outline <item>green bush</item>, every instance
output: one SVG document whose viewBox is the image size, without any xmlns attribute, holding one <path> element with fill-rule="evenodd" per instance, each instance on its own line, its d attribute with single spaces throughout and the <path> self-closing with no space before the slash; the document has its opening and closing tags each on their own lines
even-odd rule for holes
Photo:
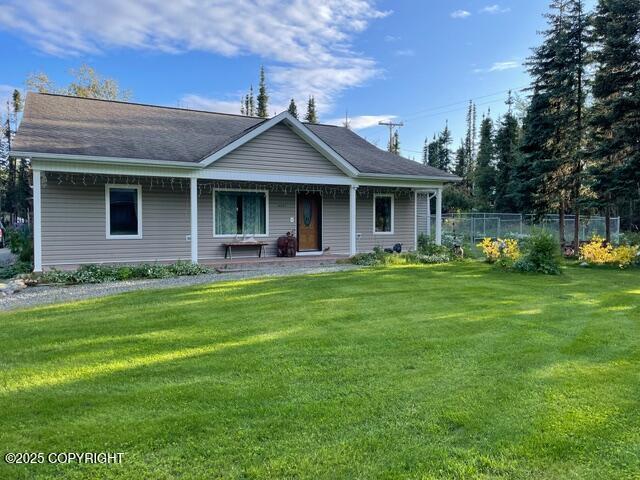
<svg viewBox="0 0 640 480">
<path fill-rule="evenodd" d="M 560 273 L 560 258 L 558 241 L 552 233 L 542 230 L 533 232 L 528 238 L 524 240 L 523 253 L 513 264 L 513 269 L 520 272 L 540 273 L 551 275 L 555 275 Z"/>
<path fill-rule="evenodd" d="M 23 225 L 18 227 L 6 228 L 6 238 L 9 250 L 17 256 L 20 262 L 33 262 L 33 238 L 31 228 L 27 225 Z"/>
<path fill-rule="evenodd" d="M 0 266 L 0 279 L 9 279 L 14 277 L 18 275 L 32 272 L 33 268 L 32 263 L 19 261 L 12 265 Z"/>
<path fill-rule="evenodd" d="M 64 271 L 53 269 L 43 274 L 40 278 L 40 283 L 63 284 L 76 284 L 101 283 L 125 280 L 150 278 L 154 279 L 181 276 L 189 276 L 210 273 L 210 268 L 188 262 L 178 262 L 173 264 L 150 264 L 115 266 L 109 265 L 84 265 L 73 271 Z"/>
<path fill-rule="evenodd" d="M 636 246 L 640 246 L 640 232 L 623 232 L 620 236 L 619 244 L 621 245 Z"/>
<path fill-rule="evenodd" d="M 445 255 L 450 256 L 451 250 L 449 247 L 442 245 L 437 245 L 430 236 L 424 234 L 420 234 L 418 238 L 418 245 L 417 252 L 421 254 L 430 256 L 433 255 Z"/>
<path fill-rule="evenodd" d="M 385 252 L 381 248 L 376 247 L 373 252 L 358 254 L 351 258 L 351 263 L 362 266 L 377 266 L 400 265 L 409 265 L 428 264 L 445 263 L 451 261 L 451 256 L 446 247 L 441 253 L 425 254 L 420 251 L 401 253 L 402 254 Z"/>
</svg>

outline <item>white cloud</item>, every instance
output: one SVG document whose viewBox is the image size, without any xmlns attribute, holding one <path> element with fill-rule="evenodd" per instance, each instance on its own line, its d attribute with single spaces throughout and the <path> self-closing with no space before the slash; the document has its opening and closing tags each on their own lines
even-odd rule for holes
<svg viewBox="0 0 640 480">
<path fill-rule="evenodd" d="M 394 42 L 400 40 L 400 37 L 391 35 L 385 35 L 384 40 L 386 42 Z"/>
<path fill-rule="evenodd" d="M 521 64 L 517 61 L 505 61 L 503 62 L 495 62 L 491 67 L 487 68 L 476 68 L 472 71 L 475 73 L 487 73 L 504 71 L 519 68 Z"/>
<path fill-rule="evenodd" d="M 467 18 L 471 16 L 471 12 L 464 10 L 456 10 L 450 14 L 451 17 L 455 19 L 462 19 Z"/>
<path fill-rule="evenodd" d="M 503 71 L 517 68 L 520 66 L 518 61 L 506 61 L 504 62 L 496 62 L 489 68 L 488 72 Z"/>
<path fill-rule="evenodd" d="M 349 117 L 349 124 L 352 129 L 356 130 L 360 130 L 377 126 L 380 121 L 385 121 L 387 122 L 396 118 L 396 115 L 363 115 L 361 116 Z M 344 125 L 344 118 L 338 118 L 332 119 L 324 122 L 333 125 L 338 125 L 340 126 Z"/>
<path fill-rule="evenodd" d="M 359 85 L 379 74 L 375 61 L 361 56 L 349 47 L 352 37 L 366 29 L 370 22 L 390 14 L 376 8 L 373 0 L 260 0 L 211 0 L 205 3 L 188 0 L 157 1 L 153 0 L 102 0 L 98 2 L 85 2 L 69 0 L 8 0 L 0 10 L 0 27 L 20 35 L 44 53 L 60 56 L 96 54 L 110 49 L 125 48 L 157 51 L 175 54 L 190 51 L 204 51 L 228 57 L 255 55 L 264 59 L 275 90 L 272 94 L 276 104 L 280 98 L 317 95 L 319 110 L 326 109 L 344 89 Z M 322 95 L 321 90 L 328 86 L 332 91 Z"/>
<path fill-rule="evenodd" d="M 396 56 L 405 56 L 410 57 L 415 56 L 415 51 L 412 49 L 399 49 L 401 50 L 397 50 L 394 52 Z"/>
<path fill-rule="evenodd" d="M 502 7 L 498 4 L 492 4 L 494 5 L 490 5 L 486 6 L 480 10 L 480 13 L 495 14 L 505 13 L 510 12 L 511 9 L 507 7 Z"/>
<path fill-rule="evenodd" d="M 240 110 L 240 94 L 237 101 L 229 100 L 222 100 L 210 98 L 195 94 L 186 94 L 179 100 L 179 107 L 197 110 L 212 111 L 224 113 L 231 113 L 238 114 Z"/>
</svg>

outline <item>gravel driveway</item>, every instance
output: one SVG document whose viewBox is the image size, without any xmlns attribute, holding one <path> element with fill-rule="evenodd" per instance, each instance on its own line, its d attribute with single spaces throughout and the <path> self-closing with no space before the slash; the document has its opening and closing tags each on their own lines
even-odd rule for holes
<svg viewBox="0 0 640 480">
<path fill-rule="evenodd" d="M 247 270 L 217 274 L 210 274 L 162 279 L 135 280 L 98 284 L 92 284 L 69 286 L 51 286 L 31 287 L 14 295 L 0 298 L 0 310 L 9 310 L 48 304 L 61 303 L 116 294 L 143 289 L 149 289 L 168 288 L 204 284 L 222 281 L 266 277 L 333 272 L 357 269 L 359 267 L 352 265 L 341 265 L 310 266 L 263 267 L 252 270 Z"/>
<path fill-rule="evenodd" d="M 14 262 L 15 260 L 15 255 L 14 255 L 10 252 L 8 248 L 1 248 L 0 251 L 0 266 L 3 266 Z"/>
</svg>

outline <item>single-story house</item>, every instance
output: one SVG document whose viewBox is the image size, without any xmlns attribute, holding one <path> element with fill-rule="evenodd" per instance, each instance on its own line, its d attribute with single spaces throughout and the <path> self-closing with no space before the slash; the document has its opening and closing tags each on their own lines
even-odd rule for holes
<svg viewBox="0 0 640 480">
<path fill-rule="evenodd" d="M 34 270 L 69 267 L 90 263 L 194 261 L 203 262 L 225 258 L 228 243 L 263 241 L 266 256 L 277 255 L 277 239 L 289 232 L 296 237 L 299 255 L 351 255 L 401 243 L 404 250 L 415 248 L 418 234 L 431 219 L 431 199 L 435 196 L 435 242 L 441 242 L 442 187 L 445 183 L 460 180 L 455 176 L 377 148 L 346 127 L 304 123 L 285 112 L 268 119 L 229 114 L 29 92 L 19 130 L 13 142 L 11 156 L 30 159 L 33 172 L 34 245 Z M 252 249 L 239 249 L 233 255 L 256 255 Z"/>
</svg>

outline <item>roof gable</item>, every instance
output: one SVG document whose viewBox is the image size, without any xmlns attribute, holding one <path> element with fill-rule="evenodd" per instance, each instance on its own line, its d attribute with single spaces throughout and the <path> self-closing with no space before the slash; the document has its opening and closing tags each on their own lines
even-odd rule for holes
<svg viewBox="0 0 640 480">
<path fill-rule="evenodd" d="M 349 163 L 304 124 L 291 115 L 289 112 L 285 111 L 258 125 L 211 154 L 200 162 L 204 166 L 208 166 L 224 157 L 238 148 L 278 125 L 282 124 L 288 127 L 302 139 L 314 148 L 323 156 L 337 167 L 341 171 L 345 174 L 351 176 L 356 176 L 359 171 Z"/>
<path fill-rule="evenodd" d="M 341 176 L 346 175 L 334 163 L 322 155 L 311 145 L 301 138 L 283 123 L 279 123 L 210 164 L 207 168 L 225 170 L 236 170 L 275 174 L 284 174 L 330 176 Z"/>
</svg>

